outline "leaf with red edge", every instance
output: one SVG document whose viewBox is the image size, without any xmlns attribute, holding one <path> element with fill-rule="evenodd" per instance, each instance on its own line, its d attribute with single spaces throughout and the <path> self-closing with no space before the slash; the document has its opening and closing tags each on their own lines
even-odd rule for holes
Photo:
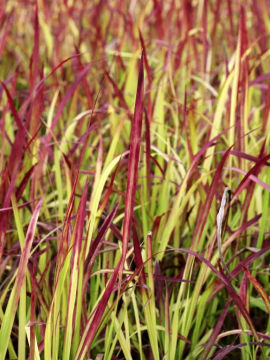
<svg viewBox="0 0 270 360">
<path fill-rule="evenodd" d="M 45 81 L 49 78 L 60 68 L 67 62 L 79 56 L 81 56 L 81 54 L 75 54 L 77 55 L 73 55 L 63 60 L 57 65 L 53 68 L 51 72 L 40 80 L 35 86 L 33 90 L 25 101 L 21 107 L 19 112 L 21 117 L 23 118 L 28 107 L 31 102 L 33 97 L 37 91 L 36 95 L 36 97 L 41 90 L 44 85 Z"/>
<path fill-rule="evenodd" d="M 246 159 L 248 160 L 256 163 L 258 161 L 258 157 L 254 156 L 251 155 L 244 152 L 237 151 L 235 150 L 231 150 L 230 154 L 233 155 L 234 155 L 241 158 Z M 217 154 L 223 154 L 226 152 L 224 151 L 218 151 Z M 266 163 L 265 165 L 270 166 L 270 163 Z"/>
<path fill-rule="evenodd" d="M 243 271 L 243 267 L 246 267 L 253 263 L 257 258 L 263 255 L 268 251 L 270 251 L 270 237 L 268 237 L 268 238 L 264 240 L 264 247 L 260 250 L 250 255 L 233 269 L 231 272 L 231 277 L 233 278 L 235 277 Z M 224 287 L 224 283 L 219 283 L 221 284 L 218 284 L 211 295 L 208 300 L 210 300 Z"/>
<path fill-rule="evenodd" d="M 34 210 L 26 235 L 24 247 L 21 255 L 14 286 L 10 295 L 7 307 L 2 321 L 0 333 L 0 345 L 1 351 L 0 356 L 0 360 L 4 360 L 8 346 L 10 336 L 20 296 L 20 292 L 25 278 L 28 261 L 29 261 L 30 253 L 35 233 L 38 217 L 41 207 L 43 199 L 41 199 Z"/>
<path fill-rule="evenodd" d="M 105 238 L 105 236 L 107 232 L 111 226 L 119 205 L 119 201 L 118 200 L 112 209 L 108 214 L 99 230 L 97 235 L 95 239 L 93 239 L 90 248 L 89 252 L 85 261 L 85 273 L 87 273 L 90 277 L 92 269 L 96 258 Z M 86 277 L 85 282 L 85 286 L 87 285 L 86 283 L 87 279 Z"/>
<path fill-rule="evenodd" d="M 267 184 L 254 175 L 251 174 L 249 177 L 249 179 L 253 182 L 258 184 L 264 188 L 268 191 L 270 191 L 270 185 Z M 246 172 L 243 170 L 238 168 L 233 167 L 229 168 L 226 169 L 229 169 L 238 173 L 246 175 Z"/>
<path fill-rule="evenodd" d="M 31 91 L 34 89 L 34 85 L 36 81 L 37 83 L 38 74 L 39 68 L 38 70 L 39 60 L 39 39 L 40 41 L 39 30 L 38 8 L 38 3 L 36 3 L 35 15 L 34 24 L 34 46 L 32 54 L 30 61 L 30 80 L 29 78 L 30 83 L 30 87 Z"/>
<path fill-rule="evenodd" d="M 75 360 L 83 359 L 87 350 L 88 350 L 99 326 L 100 325 L 100 321 L 106 308 L 109 299 L 113 291 L 116 284 L 117 278 L 121 263 L 121 260 L 115 268 L 111 278 L 106 288 L 104 293 L 95 310 L 90 316 L 87 322 L 82 336 L 82 340 L 77 352 L 75 356 Z"/>
<path fill-rule="evenodd" d="M 147 75 L 148 83 L 149 83 L 148 86 L 150 88 L 152 81 L 152 77 L 151 72 L 148 61 L 147 56 L 146 49 L 143 37 L 141 32 L 139 29 L 139 36 L 141 45 L 144 55 L 144 62 Z"/>
<path fill-rule="evenodd" d="M 81 316 L 77 314 L 80 313 L 81 306 L 78 303 L 82 301 L 79 295 L 78 297 L 78 281 L 81 256 L 81 252 L 83 237 L 84 222 L 86 210 L 86 206 L 88 186 L 88 182 L 86 181 L 83 192 L 77 212 L 76 218 L 76 222 L 74 230 L 73 235 L 74 242 L 72 248 L 72 254 L 70 266 L 71 271 L 70 276 L 68 296 L 68 307 L 69 311 L 66 319 L 65 326 L 64 349 L 63 354 L 63 358 L 68 358 L 70 354 L 71 344 L 72 340 L 72 336 L 78 338 L 76 335 L 76 330 L 74 334 L 74 330 L 73 320 L 74 316 Z M 76 307 L 76 298 L 77 296 L 77 310 Z"/>
<path fill-rule="evenodd" d="M 270 316 L 270 299 L 268 295 L 263 287 L 258 281 L 249 271 L 245 266 L 245 273 L 248 278 L 252 283 L 253 285 L 260 295 L 266 306 L 266 308 Z"/>
<path fill-rule="evenodd" d="M 151 186 L 151 146 L 150 127 L 150 123 L 147 112 L 145 109 L 145 140 L 146 146 L 145 150 L 146 162 L 146 172 L 147 184 L 147 188 L 148 196 L 150 196 Z M 163 175 L 164 176 L 165 176 L 164 172 Z"/>
<path fill-rule="evenodd" d="M 18 171 L 18 165 L 23 155 L 24 155 L 26 138 L 26 130 L 20 117 L 14 105 L 11 94 L 10 93 L 6 86 L 2 81 L 1 83 L 6 93 L 10 109 L 13 116 L 18 127 L 18 130 L 13 144 L 12 145 L 12 151 L 9 158 L 8 166 L 9 176 L 14 176 L 15 172 Z M 4 205 L 8 207 L 8 204 Z"/>
<path fill-rule="evenodd" d="M 228 312 L 230 304 L 232 300 L 229 298 L 226 303 L 224 308 L 214 328 L 209 340 L 208 341 L 205 349 L 203 355 L 203 360 L 206 360 L 210 352 L 213 347 L 218 336 L 223 325 L 223 324 Z"/>
<path fill-rule="evenodd" d="M 122 273 L 127 251 L 132 222 L 135 197 L 135 193 L 137 181 L 137 177 L 139 157 L 140 141 L 142 124 L 143 106 L 144 91 L 143 86 L 143 53 L 141 58 L 135 107 L 134 118 L 132 123 L 130 152 L 129 156 L 126 201 L 123 231 L 123 244 L 121 260 L 116 267 L 100 301 L 99 302 L 94 312 L 90 316 L 85 327 L 81 342 L 75 357 L 76 360 L 79 359 L 84 358 L 86 352 L 89 348 L 93 340 L 110 297 L 116 284 L 117 278 L 120 272 L 120 280 L 122 277 Z M 119 282 L 119 286 L 121 285 L 121 281 Z"/>
<path fill-rule="evenodd" d="M 240 285 L 239 294 L 239 295 L 242 301 L 245 305 L 246 306 L 247 306 L 247 302 L 248 286 L 247 276 L 245 272 L 244 274 Z"/>
<path fill-rule="evenodd" d="M 210 209 L 216 190 L 217 187 L 219 182 L 222 177 L 222 170 L 228 157 L 230 153 L 231 147 L 225 152 L 225 153 L 217 167 L 215 174 L 210 187 L 208 191 L 208 195 L 205 203 L 202 208 L 200 213 L 200 217 L 197 223 L 194 233 L 194 238 L 194 242 L 197 236 L 198 242 L 199 240 L 203 231 Z"/>
<path fill-rule="evenodd" d="M 145 276 L 144 265 L 142 257 L 141 250 L 137 233 L 136 228 L 133 224 L 133 237 L 134 255 L 134 259 L 137 269 L 139 269 L 141 270 L 139 279 L 140 283 L 145 284 L 146 284 L 146 280 Z M 142 289 L 140 287 L 139 289 L 140 293 Z"/>
<path fill-rule="evenodd" d="M 213 359 L 214 360 L 220 360 L 224 359 L 226 355 L 237 349 L 239 349 L 245 346 L 250 345 L 254 345 L 265 346 L 270 347 L 270 344 L 262 342 L 250 342 L 248 343 L 243 343 L 235 345 L 230 345 L 218 351 Z"/>
<path fill-rule="evenodd" d="M 264 108 L 263 121 L 263 128 L 262 130 L 264 134 L 267 126 L 267 124 L 268 118 L 270 110 L 270 82 L 269 82 L 267 91 L 267 95 Z M 267 75 L 270 76 L 270 73 Z"/>
<path fill-rule="evenodd" d="M 7 87 L 4 82 L 1 81 L 1 85 L 2 85 L 6 93 L 8 101 L 11 111 L 12 114 L 14 118 L 19 130 L 24 128 L 23 124 L 16 110 L 13 102 L 12 97 Z"/>
<path fill-rule="evenodd" d="M 231 284 L 228 277 L 220 272 L 206 259 L 201 255 L 189 249 L 178 248 L 167 250 L 170 251 L 176 251 L 183 252 L 187 254 L 192 255 L 202 262 L 206 264 L 217 277 L 221 280 L 230 296 L 250 327 L 255 339 L 258 340 L 258 338 L 257 333 L 251 318 L 248 312 L 241 299 Z"/>
<path fill-rule="evenodd" d="M 135 104 L 134 117 L 132 123 L 131 133 L 130 140 L 130 151 L 128 163 L 128 170 L 127 185 L 125 205 L 125 210 L 123 226 L 123 235 L 122 250 L 121 265 L 120 276 L 122 276 L 123 267 L 125 260 L 128 247 L 128 243 L 130 238 L 130 233 L 132 222 L 134 207 L 136 186 L 137 184 L 137 179 L 139 159 L 141 135 L 142 123 L 144 100 L 144 73 L 143 58 L 144 54 L 142 53 L 140 63 L 136 99 Z"/>
<path fill-rule="evenodd" d="M 51 128 L 47 135 L 46 140 L 48 144 L 52 135 L 51 134 L 53 131 L 63 111 L 63 110 L 70 98 L 73 94 L 78 86 L 86 75 L 90 68 L 91 64 L 88 64 L 78 75 L 74 81 L 70 86 L 67 91 L 63 99 L 60 104 L 52 122 Z"/>
<path fill-rule="evenodd" d="M 234 193 L 234 197 L 237 197 L 247 186 L 250 180 L 250 175 L 258 174 L 257 173 L 263 165 L 264 166 L 268 159 L 269 161 L 270 157 L 270 154 L 268 154 L 257 162 L 247 173 L 244 177 Z"/>
<path fill-rule="evenodd" d="M 128 116 L 131 120 L 132 122 L 132 114 L 131 114 L 127 103 L 122 93 L 115 82 L 106 70 L 105 74 L 108 79 L 111 83 L 113 87 L 115 94 L 118 98 L 121 106 L 126 110 Z"/>
<path fill-rule="evenodd" d="M 94 107 L 93 95 L 91 91 L 88 83 L 85 77 L 84 77 L 82 81 L 82 83 L 86 97 L 87 97 L 88 105 L 88 106 L 90 109 Z M 77 60 L 79 69 L 82 70 L 83 70 L 83 65 L 81 61 L 81 57 L 79 56 L 76 58 L 75 59 Z M 80 56 L 79 49 L 76 47 L 78 46 L 75 46 L 76 50 L 76 51 Z"/>
<path fill-rule="evenodd" d="M 12 21 L 14 13 L 14 9 L 12 9 L 8 15 L 6 21 L 5 28 L 2 32 L 0 39 L 0 57 L 2 57 L 2 53 L 4 49 L 4 46 L 6 42 L 6 40 L 8 36 L 9 29 L 10 29 L 12 25 Z"/>
<path fill-rule="evenodd" d="M 20 199 L 23 194 L 23 193 L 28 182 L 36 166 L 37 165 L 33 165 L 26 173 L 24 177 L 16 191 L 16 196 L 17 202 Z"/>
<path fill-rule="evenodd" d="M 1 264 L 6 237 L 6 232 L 8 227 L 9 217 L 9 212 L 5 212 L 0 218 L 0 262 Z M 13 172 L 13 175 L 8 186 L 5 190 L 5 195 L 3 201 L 3 205 L 2 203 L 3 208 L 8 208 L 10 204 L 11 198 L 11 196 L 14 191 L 16 177 L 18 169 L 18 165 L 17 163 Z M 5 180 L 9 179 L 6 176 Z M 2 184 L 5 185 L 7 184 Z"/>
</svg>

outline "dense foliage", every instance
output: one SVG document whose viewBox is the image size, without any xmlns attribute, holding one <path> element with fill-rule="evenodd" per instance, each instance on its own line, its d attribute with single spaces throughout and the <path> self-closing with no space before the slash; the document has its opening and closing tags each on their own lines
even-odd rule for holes
<svg viewBox="0 0 270 360">
<path fill-rule="evenodd" d="M 144 0 L 54 0 L 6 0 L 0 7 L 0 277 L 0 359 L 38 360 L 125 359 L 201 359 L 268 359 L 270 354 L 269 214 L 270 166 L 270 12 L 267 0 Z"/>
</svg>

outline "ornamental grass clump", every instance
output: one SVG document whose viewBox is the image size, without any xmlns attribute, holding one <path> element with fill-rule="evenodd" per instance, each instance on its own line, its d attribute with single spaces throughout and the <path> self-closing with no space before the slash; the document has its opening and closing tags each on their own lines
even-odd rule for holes
<svg viewBox="0 0 270 360">
<path fill-rule="evenodd" d="M 269 211 L 270 175 L 270 84 L 270 16 L 266 0 L 230 1 L 151 0 L 147 1 L 94 0 L 19 1 L 7 0 L 0 10 L 0 279 L 0 359 L 38 360 L 133 359 L 204 360 L 209 359 L 268 359 L 270 355 Z"/>
</svg>

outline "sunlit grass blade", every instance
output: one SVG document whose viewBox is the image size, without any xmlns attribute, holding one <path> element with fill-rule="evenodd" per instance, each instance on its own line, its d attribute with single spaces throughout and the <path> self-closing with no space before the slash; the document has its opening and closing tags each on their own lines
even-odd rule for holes
<svg viewBox="0 0 270 360">
<path fill-rule="evenodd" d="M 20 291 L 24 283 L 26 270 L 30 255 L 30 252 L 34 238 L 38 218 L 42 203 L 42 198 L 38 203 L 34 211 L 26 234 L 24 247 L 21 256 L 16 276 L 15 283 L 10 295 L 1 326 L 0 333 L 0 346 L 1 350 L 0 357 L 1 360 L 5 360 L 6 356 L 6 353 L 15 316 L 20 295 Z"/>
<path fill-rule="evenodd" d="M 123 225 L 123 230 L 122 251 L 120 273 L 120 280 L 122 277 L 122 273 L 128 247 L 129 240 L 132 221 L 135 198 L 139 160 L 140 153 L 142 121 L 143 114 L 144 86 L 144 73 L 143 58 L 144 54 L 142 52 L 140 63 L 140 67 L 139 72 L 136 99 L 135 105 L 134 116 L 132 123 L 130 138 L 130 149 L 128 166 L 127 185 L 125 205 L 125 213 Z"/>
<path fill-rule="evenodd" d="M 82 244 L 83 229 L 84 225 L 85 214 L 88 186 L 87 182 L 84 187 L 84 188 L 79 207 L 77 213 L 76 223 L 74 231 L 73 240 L 73 244 L 71 263 L 71 269 L 69 289 L 68 300 L 68 313 L 66 318 L 65 333 L 63 355 L 63 360 L 67 359 L 68 360 L 70 359 L 70 355 L 72 343 L 72 337 L 74 333 L 74 312 L 75 306 L 80 307 L 81 305 L 81 300 L 78 296 L 77 291 L 78 281 L 80 265 L 80 256 Z M 79 335 L 77 331 L 75 331 L 75 339 Z M 77 305 L 76 302 L 76 297 L 77 299 Z"/>
<path fill-rule="evenodd" d="M 97 307 L 94 311 L 93 316 L 89 318 L 84 329 L 80 343 L 74 359 L 78 360 L 85 357 L 85 355 L 89 348 L 94 337 L 108 302 L 109 298 L 111 295 L 116 284 L 118 274 L 120 267 L 121 263 L 120 261 L 114 270 L 111 278 Z"/>
</svg>

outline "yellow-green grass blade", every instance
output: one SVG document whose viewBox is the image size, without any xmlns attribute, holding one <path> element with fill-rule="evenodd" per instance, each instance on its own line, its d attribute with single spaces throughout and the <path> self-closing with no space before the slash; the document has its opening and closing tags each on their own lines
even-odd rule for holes
<svg viewBox="0 0 270 360">
<path fill-rule="evenodd" d="M 86 253 L 88 253 L 90 248 L 91 241 L 95 227 L 98 208 L 101 196 L 104 189 L 105 184 L 110 174 L 114 168 L 116 166 L 123 156 L 124 156 L 128 153 L 124 153 L 119 155 L 111 161 L 107 167 L 101 173 L 98 184 L 96 182 L 95 192 L 93 192 L 89 206 L 90 215 L 89 220 L 89 230 L 87 240 L 87 244 Z"/>
<path fill-rule="evenodd" d="M 34 360 L 40 360 L 40 355 L 38 347 L 38 345 L 36 337 L 35 338 L 35 343 L 34 347 L 35 345 L 34 356 Z M 30 345 L 30 329 L 28 325 L 26 325 L 25 329 L 29 345 Z"/>
<path fill-rule="evenodd" d="M 35 233 L 38 218 L 42 203 L 42 198 L 38 203 L 34 211 L 28 228 L 22 253 L 19 264 L 14 286 L 11 292 L 5 312 L 1 326 L 0 333 L 0 346 L 1 350 L 0 357 L 1 360 L 5 360 L 6 354 L 14 320 L 16 314 L 18 302 L 19 301 L 21 288 L 25 280 L 26 270 Z"/>
<path fill-rule="evenodd" d="M 156 330 L 157 328 L 156 314 L 155 307 L 155 293 L 153 273 L 153 265 L 152 242 L 152 233 L 148 233 L 146 241 L 147 251 L 147 263 L 146 265 L 148 277 L 147 278 L 147 290 L 143 289 L 142 296 L 145 318 L 146 324 L 152 351 L 154 359 L 156 360 L 160 359 L 159 353 L 158 342 L 158 334 Z"/>
<path fill-rule="evenodd" d="M 26 335 L 25 328 L 27 320 L 26 317 L 26 282 L 24 282 L 22 286 L 21 291 L 19 303 L 19 322 L 18 353 L 18 357 L 23 360 L 25 359 L 26 355 Z M 12 204 L 15 222 L 19 240 L 22 252 L 25 244 L 25 238 L 22 224 L 21 219 L 14 194 L 11 197 Z"/>
<path fill-rule="evenodd" d="M 213 123 L 211 127 L 210 134 L 210 139 L 211 139 L 218 135 L 221 130 L 221 123 L 222 119 L 225 109 L 225 105 L 228 97 L 229 89 L 233 81 L 234 77 L 234 70 L 232 70 L 228 77 L 226 79 L 220 91 L 220 95 L 218 96 L 217 105 L 215 111 Z M 204 162 L 204 167 L 207 172 L 207 170 L 209 171 L 211 167 L 213 161 L 214 151 L 214 147 L 210 147 L 206 152 L 206 158 Z"/>
</svg>

